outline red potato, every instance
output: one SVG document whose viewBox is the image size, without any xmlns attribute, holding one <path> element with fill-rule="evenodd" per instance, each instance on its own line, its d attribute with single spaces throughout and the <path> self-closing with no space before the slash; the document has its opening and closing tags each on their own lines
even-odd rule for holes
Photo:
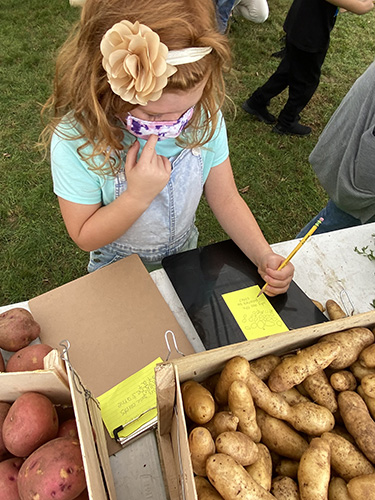
<svg viewBox="0 0 375 500">
<path fill-rule="evenodd" d="M 14 457 L 1 462 L 0 463 L 0 496 L 1 500 L 20 500 L 20 497 L 18 491 L 17 481 L 20 469 L 23 463 L 23 459 Z"/>
<path fill-rule="evenodd" d="M 1 352 L 0 353 L 0 372 L 4 372 L 5 370 L 5 364 L 3 356 Z"/>
<path fill-rule="evenodd" d="M 11 406 L 3 424 L 3 438 L 5 446 L 10 453 L 18 457 L 26 457 L 39 447 L 48 441 L 55 438 L 58 432 L 58 419 L 55 407 L 47 397 L 41 394 L 34 392 L 27 392 L 17 398 Z"/>
<path fill-rule="evenodd" d="M 77 496 L 74 500 L 89 500 L 89 496 L 87 488 L 85 488 L 82 493 Z"/>
<path fill-rule="evenodd" d="M 27 309 L 21 308 L 13 308 L 0 314 L 0 348 L 13 352 L 20 350 L 28 345 L 40 335 L 40 326 L 34 319 L 31 313 Z"/>
<path fill-rule="evenodd" d="M 17 372 L 26 371 L 43 370 L 44 366 L 43 362 L 44 358 L 52 349 L 52 347 L 46 344 L 33 344 L 35 345 L 30 345 L 23 348 L 18 351 L 9 358 L 6 368 L 6 372 Z"/>
<path fill-rule="evenodd" d="M 53 439 L 37 449 L 25 460 L 19 472 L 18 481 L 18 487 L 21 500 L 73 500 L 79 496 L 86 488 L 86 483 L 84 469 L 79 441 L 75 439 L 62 437 Z"/>
<path fill-rule="evenodd" d="M 9 411 L 11 405 L 5 402 L 0 402 L 0 461 L 6 459 L 9 454 L 8 450 L 7 450 L 3 441 L 2 432 L 3 424 L 6 417 Z"/>
<path fill-rule="evenodd" d="M 73 417 L 73 419 L 66 420 L 66 421 L 60 424 L 58 431 L 57 437 L 67 437 L 79 439 L 76 421 Z"/>
</svg>

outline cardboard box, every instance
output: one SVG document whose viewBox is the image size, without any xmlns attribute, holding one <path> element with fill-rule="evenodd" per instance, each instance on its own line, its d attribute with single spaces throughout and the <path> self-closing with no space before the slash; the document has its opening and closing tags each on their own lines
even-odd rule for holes
<svg viewBox="0 0 375 500">
<path fill-rule="evenodd" d="M 166 485 L 172 500 L 183 498 L 187 500 L 197 500 L 194 478 L 190 456 L 180 385 L 187 380 L 193 379 L 199 382 L 211 375 L 221 371 L 228 360 L 239 355 L 251 360 L 270 354 L 281 355 L 315 343 L 319 338 L 330 333 L 337 332 L 356 327 L 375 327 L 375 311 L 341 319 L 290 331 L 255 340 L 238 343 L 204 352 L 198 353 L 166 363 L 161 364 L 155 369 L 158 409 L 158 436 L 160 447 L 160 453 Z"/>
<path fill-rule="evenodd" d="M 32 314 L 41 327 L 41 341 L 57 349 L 61 341 L 66 339 L 70 342 L 69 356 L 72 364 L 96 398 L 159 357 L 167 360 L 168 352 L 165 336 L 166 331 L 173 331 L 180 350 L 189 355 L 194 350 L 167 304 L 138 256 L 134 254 L 130 256 L 30 300 L 29 307 Z M 110 456 L 121 450 L 121 446 L 106 433 L 107 444 Z"/>
<path fill-rule="evenodd" d="M 0 400 L 11 404 L 18 397 L 27 392 L 37 392 L 45 395 L 60 409 L 72 409 L 76 420 L 89 495 L 90 500 L 112 500 L 116 499 L 114 484 L 110 467 L 103 426 L 101 419 L 98 403 L 87 388 L 83 386 L 79 376 L 70 363 L 65 350 L 63 362 L 59 353 L 55 348 L 44 359 L 45 370 L 32 371 L 28 372 L 0 373 Z"/>
</svg>

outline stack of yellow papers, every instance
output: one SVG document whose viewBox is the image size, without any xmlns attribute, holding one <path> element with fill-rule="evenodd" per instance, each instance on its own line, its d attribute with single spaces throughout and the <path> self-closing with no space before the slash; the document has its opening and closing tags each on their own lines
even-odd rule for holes
<svg viewBox="0 0 375 500">
<path fill-rule="evenodd" d="M 156 393 L 154 369 L 157 364 L 162 362 L 162 358 L 157 358 L 156 360 L 123 381 L 102 395 L 97 398 L 100 404 L 102 419 L 111 437 L 118 437 L 121 444 L 125 444 L 128 441 L 146 430 L 155 426 L 157 420 L 156 397 Z M 116 436 L 113 434 L 116 430 Z"/>
</svg>

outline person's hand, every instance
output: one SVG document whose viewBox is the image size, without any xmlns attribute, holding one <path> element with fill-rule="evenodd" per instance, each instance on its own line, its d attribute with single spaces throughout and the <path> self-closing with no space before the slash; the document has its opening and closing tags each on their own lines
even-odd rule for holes
<svg viewBox="0 0 375 500">
<path fill-rule="evenodd" d="M 140 146 L 137 140 L 129 149 L 126 157 L 125 166 L 125 173 L 128 185 L 127 190 L 128 195 L 145 205 L 149 206 L 152 201 L 162 190 L 167 184 L 169 180 L 171 172 L 171 163 L 167 158 L 156 154 L 155 147 L 158 139 L 156 135 L 151 135 L 147 141 L 137 162 L 137 156 Z"/>
<path fill-rule="evenodd" d="M 294 267 L 290 262 L 282 269 L 278 271 L 278 268 L 285 258 L 272 252 L 262 256 L 258 270 L 259 273 L 263 279 L 267 284 L 267 286 L 264 293 L 270 296 L 274 296 L 286 292 L 292 280 L 294 273 Z"/>
</svg>

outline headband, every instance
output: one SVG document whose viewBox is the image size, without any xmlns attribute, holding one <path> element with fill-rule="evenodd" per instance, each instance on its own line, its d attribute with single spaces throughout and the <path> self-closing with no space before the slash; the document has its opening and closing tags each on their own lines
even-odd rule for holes
<svg viewBox="0 0 375 500">
<path fill-rule="evenodd" d="M 194 62 L 199 60 L 212 51 L 212 47 L 192 47 L 169 51 L 166 45 L 161 42 L 158 34 L 145 25 L 135 22 L 134 24 L 124 19 L 108 30 L 103 37 L 100 45 L 100 49 L 103 56 L 102 64 L 107 74 L 108 81 L 113 92 L 121 97 L 124 101 L 138 105 L 146 105 L 148 101 L 155 101 L 160 98 L 170 76 L 178 70 L 175 66 Z"/>
</svg>

